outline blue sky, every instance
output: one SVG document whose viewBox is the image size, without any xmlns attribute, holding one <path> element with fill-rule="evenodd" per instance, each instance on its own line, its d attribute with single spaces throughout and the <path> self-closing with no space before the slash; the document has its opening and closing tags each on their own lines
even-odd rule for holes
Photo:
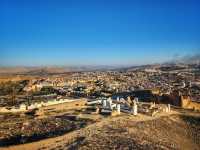
<svg viewBox="0 0 200 150">
<path fill-rule="evenodd" d="M 68 65 L 133 65 L 144 64 L 168 61 L 177 56 L 181 56 L 199 53 L 200 49 L 200 0 L 0 0 L 0 66 L 23 66 Z"/>
</svg>

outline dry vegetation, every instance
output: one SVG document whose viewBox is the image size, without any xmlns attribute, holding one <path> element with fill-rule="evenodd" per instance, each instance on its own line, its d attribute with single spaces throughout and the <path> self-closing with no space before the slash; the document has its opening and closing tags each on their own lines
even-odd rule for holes
<svg viewBox="0 0 200 150">
<path fill-rule="evenodd" d="M 5 149 L 27 149 L 27 148 L 44 150 L 46 149 L 50 150 L 73 149 L 82 149 L 86 150 L 93 149 L 150 149 L 171 149 L 184 149 L 197 150 L 200 146 L 200 115 L 197 113 L 190 113 L 191 115 L 178 114 L 177 113 L 169 115 L 163 115 L 155 117 L 149 117 L 144 115 L 140 115 L 136 117 L 123 114 L 117 117 L 110 117 L 99 120 L 83 128 L 78 128 L 74 131 L 65 134 L 65 135 L 36 142 L 31 143 L 22 145 L 8 147 Z"/>
<path fill-rule="evenodd" d="M 90 128 L 88 132 L 83 134 L 66 147 L 63 147 L 63 149 L 88 149 L 153 149 L 151 150 L 158 149 L 198 149 L 200 145 L 200 117 L 197 117 L 173 115 L 174 116 L 168 116 L 146 121 L 140 121 L 136 122 L 133 118 L 131 120 L 126 118 L 122 118 L 112 121 L 110 121 L 101 126 L 94 129 Z"/>
<path fill-rule="evenodd" d="M 0 124 L 0 129 L 1 127 L 0 134 L 0 146 L 6 146 L 20 144 L 36 141 L 46 138 L 62 135 L 70 131 L 76 130 L 82 128 L 91 123 L 92 123 L 92 120 L 81 118 L 77 118 L 73 116 L 65 115 L 44 118 L 38 119 L 34 119 L 30 117 L 29 118 L 25 117 L 21 117 L 16 115 L 9 115 L 9 120 L 7 115 L 0 119 L 4 122 Z M 12 122 L 10 121 L 12 118 Z"/>
</svg>

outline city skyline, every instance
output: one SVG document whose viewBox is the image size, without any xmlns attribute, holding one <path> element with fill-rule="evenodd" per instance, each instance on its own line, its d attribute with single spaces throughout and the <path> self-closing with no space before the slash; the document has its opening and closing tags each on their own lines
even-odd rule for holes
<svg viewBox="0 0 200 150">
<path fill-rule="evenodd" d="M 157 1 L 153 0 L 149 1 L 145 0 L 141 1 L 123 1 L 119 0 L 115 1 L 62 1 L 24 1 L 22 0 L 12 1 L 1 0 L 0 5 L 0 53 L 0 66 L 44 66 L 97 65 L 140 65 L 166 62 L 189 55 L 194 55 L 199 53 L 200 49 L 200 11 L 198 7 L 200 3 L 196 0 L 186 1 L 172 0 L 166 1 Z"/>
</svg>

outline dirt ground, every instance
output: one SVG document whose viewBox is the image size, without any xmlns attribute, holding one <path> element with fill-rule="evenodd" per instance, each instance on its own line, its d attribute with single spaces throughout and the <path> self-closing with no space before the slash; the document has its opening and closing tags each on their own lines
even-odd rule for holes
<svg viewBox="0 0 200 150">
<path fill-rule="evenodd" d="M 144 115 L 133 116 L 125 114 L 121 114 L 120 116 L 103 118 L 85 127 L 65 134 L 61 136 L 46 139 L 36 142 L 25 144 L 7 147 L 1 147 L 0 149 L 5 150 L 25 150 L 29 149 L 34 150 L 41 150 L 84 149 L 137 149 L 161 149 L 165 150 L 167 149 L 194 150 L 198 150 L 200 146 L 200 114 L 187 112 L 174 111 L 170 114 L 162 114 L 155 117 L 152 117 Z"/>
</svg>

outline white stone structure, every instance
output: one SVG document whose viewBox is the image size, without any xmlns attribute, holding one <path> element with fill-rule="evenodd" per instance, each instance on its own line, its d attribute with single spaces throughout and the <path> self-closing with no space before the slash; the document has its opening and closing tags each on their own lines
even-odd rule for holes
<svg viewBox="0 0 200 150">
<path fill-rule="evenodd" d="M 107 100 L 103 100 L 103 107 L 106 107 L 107 105 Z"/>
<path fill-rule="evenodd" d="M 60 104 L 68 102 L 72 102 L 78 100 L 76 99 L 58 99 L 60 100 L 53 99 L 55 100 L 51 100 L 47 102 L 43 102 L 31 104 L 30 106 L 26 106 L 25 104 L 21 104 L 19 108 L 12 107 L 11 109 L 7 109 L 6 107 L 0 107 L 0 112 L 5 113 L 12 113 L 19 112 L 23 112 L 34 109 L 48 106 Z"/>
<path fill-rule="evenodd" d="M 117 111 L 119 115 L 121 111 L 120 108 L 120 104 L 117 104 L 116 108 L 117 106 Z"/>
<path fill-rule="evenodd" d="M 171 106 L 172 105 L 168 104 L 168 112 L 171 112 Z"/>
<path fill-rule="evenodd" d="M 135 100 L 134 101 L 138 103 L 138 101 L 139 101 L 137 97 L 133 99 Z"/>
<path fill-rule="evenodd" d="M 112 100 L 113 99 L 109 98 L 107 100 L 107 107 L 110 109 L 112 109 Z"/>
<path fill-rule="evenodd" d="M 27 108 L 25 104 L 21 104 L 20 106 L 20 110 L 24 111 L 28 109 Z"/>
<path fill-rule="evenodd" d="M 100 104 L 104 101 L 99 100 L 95 100 L 93 101 L 87 102 L 87 105 Z"/>
<path fill-rule="evenodd" d="M 135 115 L 135 117 L 138 113 L 138 108 L 136 102 L 134 102 L 133 111 L 133 115 Z"/>
</svg>

